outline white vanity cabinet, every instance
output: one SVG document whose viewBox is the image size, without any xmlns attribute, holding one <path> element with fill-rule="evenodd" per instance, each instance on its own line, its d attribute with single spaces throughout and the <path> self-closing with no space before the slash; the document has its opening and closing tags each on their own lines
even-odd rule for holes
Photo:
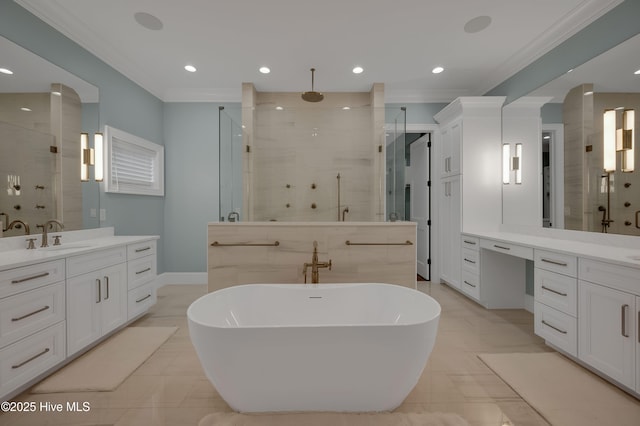
<svg viewBox="0 0 640 426">
<path fill-rule="evenodd" d="M 440 279 L 458 290 L 471 290 L 472 286 L 465 289 L 463 276 L 467 274 L 461 268 L 461 233 L 468 229 L 488 228 L 492 229 L 499 228 L 501 221 L 501 187 L 494 182 L 500 182 L 501 170 L 501 151 L 499 142 L 502 132 L 502 108 L 505 98 L 496 96 L 485 96 L 481 97 L 459 97 L 434 116 L 439 125 L 442 141 L 440 147 L 436 146 L 440 179 L 438 201 L 438 217 L 440 254 L 438 263 Z"/>
<path fill-rule="evenodd" d="M 122 246 L 67 258 L 67 355 L 72 355 L 126 322 L 128 318 L 127 309 L 127 282 L 126 247 Z"/>
<path fill-rule="evenodd" d="M 637 269 L 586 259 L 579 259 L 579 288 L 578 315 L 579 321 L 578 358 L 582 361 L 605 374 L 622 385 L 639 392 L 638 381 L 638 340 L 640 339 L 638 327 L 638 312 L 640 308 L 636 303 L 640 292 Z"/>
<path fill-rule="evenodd" d="M 556 252 L 536 249 L 534 253 L 535 268 L 534 273 L 534 332 L 551 344 L 573 356 L 577 356 L 577 257 Z"/>
<path fill-rule="evenodd" d="M 461 274 L 461 290 L 469 296 L 478 301 L 480 300 L 480 242 L 478 238 L 464 235 L 462 235 L 461 242 L 462 249 Z"/>
<path fill-rule="evenodd" d="M 156 240 L 151 240 L 127 246 L 127 261 L 128 291 L 127 295 L 128 303 L 128 319 L 130 320 L 145 312 L 156 303 L 157 299 L 156 292 L 156 281 L 155 283 L 157 265 L 156 246 Z"/>
<path fill-rule="evenodd" d="M 440 253 L 440 277 L 451 286 L 460 289 L 460 284 L 461 272 L 460 267 L 461 247 L 460 243 L 461 221 L 461 175 L 442 179 L 441 184 L 439 207 L 440 224 L 439 229 Z"/>
<path fill-rule="evenodd" d="M 65 264 L 63 259 L 0 271 L 0 395 L 4 395 L 26 382 L 35 378 L 64 360 L 66 355 L 65 340 Z"/>
</svg>

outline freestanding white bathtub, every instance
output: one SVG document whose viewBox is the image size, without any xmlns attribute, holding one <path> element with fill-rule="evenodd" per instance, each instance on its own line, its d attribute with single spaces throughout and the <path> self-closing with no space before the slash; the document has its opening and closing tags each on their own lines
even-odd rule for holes
<svg viewBox="0 0 640 426">
<path fill-rule="evenodd" d="M 424 293 L 397 285 L 368 283 L 359 284 L 256 284 L 235 286 L 210 293 L 193 302 L 187 310 L 190 336 L 208 378 L 231 408 L 240 412 L 312 411 L 364 412 L 392 410 L 400 405 L 418 381 L 434 345 L 441 308 L 437 301 Z"/>
</svg>

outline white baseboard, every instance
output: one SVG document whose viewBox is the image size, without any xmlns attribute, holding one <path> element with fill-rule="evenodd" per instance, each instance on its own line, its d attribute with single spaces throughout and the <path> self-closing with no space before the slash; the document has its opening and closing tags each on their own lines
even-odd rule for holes
<svg viewBox="0 0 640 426">
<path fill-rule="evenodd" d="M 157 279 L 158 287 L 159 288 L 169 284 L 179 284 L 177 285 L 186 284 L 192 285 L 195 284 L 201 284 L 206 285 L 208 282 L 208 276 L 206 272 L 185 272 L 181 273 L 171 272 L 166 272 L 159 275 Z"/>
<path fill-rule="evenodd" d="M 525 300 L 524 309 L 531 313 L 534 313 L 534 296 L 526 294 L 525 295 Z"/>
</svg>

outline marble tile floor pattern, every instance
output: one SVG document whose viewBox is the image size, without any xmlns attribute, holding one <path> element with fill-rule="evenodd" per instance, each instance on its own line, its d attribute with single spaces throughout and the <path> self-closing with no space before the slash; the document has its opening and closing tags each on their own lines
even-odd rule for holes
<svg viewBox="0 0 640 426">
<path fill-rule="evenodd" d="M 533 316 L 524 310 L 486 310 L 444 285 L 420 281 L 417 288 L 437 299 L 443 308 L 436 344 L 421 380 L 397 411 L 402 412 L 428 411 L 435 412 L 454 412 L 465 418 L 470 426 L 549 425 L 546 421 L 517 394 L 476 357 L 478 353 L 551 351 L 538 336 L 533 335 Z M 206 292 L 206 285 L 169 285 L 159 289 L 157 305 L 133 326 L 176 326 L 180 329 L 113 392 L 92 392 L 31 395 L 27 390 L 12 401 L 46 401 L 65 404 L 69 401 L 90 402 L 90 411 L 83 413 L 0 413 L 0 425 L 14 426 L 29 425 L 168 425 L 197 425 L 202 418 L 211 413 L 231 410 L 206 378 L 189 338 L 186 310 L 191 302 Z"/>
</svg>

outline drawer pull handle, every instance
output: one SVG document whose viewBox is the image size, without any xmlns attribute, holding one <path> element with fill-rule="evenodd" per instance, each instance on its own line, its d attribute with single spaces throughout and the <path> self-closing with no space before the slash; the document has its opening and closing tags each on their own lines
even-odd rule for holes
<svg viewBox="0 0 640 426">
<path fill-rule="evenodd" d="M 145 270 L 137 271 L 136 273 L 137 275 L 140 274 L 147 272 L 151 270 L 150 266 L 149 268 L 143 269 Z"/>
<path fill-rule="evenodd" d="M 151 297 L 151 294 L 148 294 L 148 295 L 140 299 L 136 300 L 136 303 L 139 303 Z"/>
<path fill-rule="evenodd" d="M 108 276 L 104 276 L 104 278 L 106 285 L 106 297 L 103 299 L 108 301 L 110 294 L 109 277 Z"/>
<path fill-rule="evenodd" d="M 508 247 L 497 245 L 494 244 L 494 247 L 497 248 L 505 250 L 510 250 L 510 247 Z"/>
<path fill-rule="evenodd" d="M 44 306 L 44 307 L 30 313 L 16 318 L 12 318 L 11 321 L 15 322 L 27 318 L 36 314 L 44 311 L 50 308 L 50 306 Z"/>
<path fill-rule="evenodd" d="M 41 352 L 37 354 L 18 364 L 12 366 L 12 369 L 16 369 L 21 367 L 30 362 L 45 354 L 49 352 L 50 350 L 48 347 Z"/>
<path fill-rule="evenodd" d="M 20 279 L 14 280 L 11 281 L 12 284 L 18 284 L 27 281 L 35 279 L 44 277 L 49 275 L 51 273 L 47 272 L 44 272 L 44 273 Z"/>
<path fill-rule="evenodd" d="M 142 252 L 148 250 L 152 249 L 150 248 L 152 247 L 148 246 L 147 247 L 136 249 L 135 250 L 136 253 Z"/>
<path fill-rule="evenodd" d="M 101 284 L 101 280 L 100 279 L 96 279 L 96 283 L 98 292 L 97 297 L 96 303 L 100 303 L 102 298 Z"/>
<path fill-rule="evenodd" d="M 476 245 L 476 242 L 472 241 L 464 240 L 464 243 L 474 245 Z"/>
<path fill-rule="evenodd" d="M 477 286 L 468 282 L 469 281 L 464 280 L 464 283 L 472 287 L 476 288 Z"/>
<path fill-rule="evenodd" d="M 540 321 L 545 325 L 563 334 L 567 334 L 567 331 L 563 330 L 560 329 L 548 323 L 544 320 Z"/>
<path fill-rule="evenodd" d="M 559 291 L 549 288 L 543 285 L 542 288 L 543 289 L 559 295 L 561 296 L 565 296 L 569 295 L 567 293 L 563 293 Z"/>
<path fill-rule="evenodd" d="M 465 261 L 469 263 L 476 264 L 476 262 L 466 258 L 464 258 Z"/>
<path fill-rule="evenodd" d="M 626 325 L 627 309 L 628 311 L 629 306 L 630 305 L 626 304 L 621 307 L 621 333 L 623 337 L 629 337 L 629 336 Z"/>
<path fill-rule="evenodd" d="M 568 266 L 568 264 L 564 262 L 555 261 L 550 259 L 542 258 L 541 261 L 544 262 L 560 266 L 564 266 L 564 267 Z"/>
</svg>

